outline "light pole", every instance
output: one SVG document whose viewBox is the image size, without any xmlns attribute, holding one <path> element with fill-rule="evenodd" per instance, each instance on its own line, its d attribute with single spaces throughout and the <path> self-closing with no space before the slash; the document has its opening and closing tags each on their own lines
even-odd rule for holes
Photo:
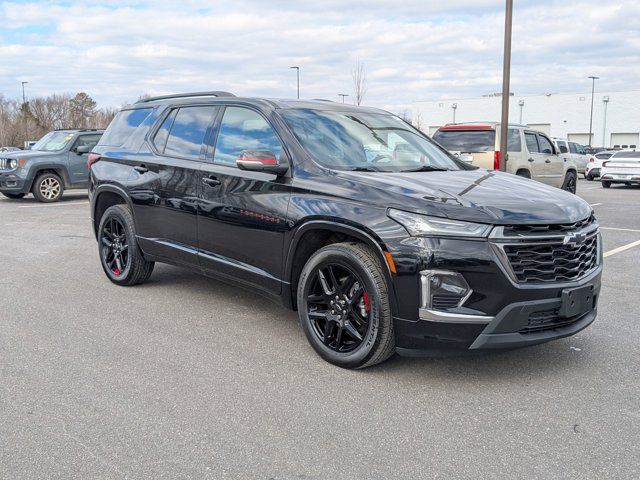
<svg viewBox="0 0 640 480">
<path fill-rule="evenodd" d="M 23 112 L 23 120 L 24 136 L 24 140 L 23 145 L 25 145 L 28 140 L 28 131 L 26 113 L 26 107 L 25 84 L 30 83 L 27 81 L 23 81 L 21 82 L 22 88 L 22 92 L 23 102 L 22 106 Z"/>
<path fill-rule="evenodd" d="M 592 79 L 592 85 L 591 106 L 590 118 L 589 137 L 589 147 L 593 146 L 592 145 L 592 128 L 593 112 L 594 98 L 595 84 L 595 80 L 599 79 L 599 77 L 595 76 L 589 76 L 588 78 Z"/>
<path fill-rule="evenodd" d="M 520 108 L 519 117 L 519 124 L 522 124 L 523 120 L 523 108 L 525 103 L 523 99 L 522 99 L 520 100 L 519 100 L 518 104 Z"/>
<path fill-rule="evenodd" d="M 342 97 L 342 102 L 344 105 L 345 101 L 345 97 L 350 96 L 347 94 L 338 94 L 339 97 Z"/>
<path fill-rule="evenodd" d="M 511 45 L 512 25 L 513 0 L 506 0 L 505 22 L 503 65 L 502 106 L 500 138 L 500 151 L 499 166 L 501 171 L 506 171 L 506 163 L 508 160 L 507 146 L 508 136 L 509 110 L 510 90 Z"/>
<path fill-rule="evenodd" d="M 604 108 L 603 121 L 603 136 L 602 147 L 605 147 L 606 143 L 606 131 L 607 113 L 607 109 L 609 100 L 609 96 L 604 96 L 603 99 Z"/>
<path fill-rule="evenodd" d="M 456 121 L 456 115 L 457 103 L 453 103 L 451 106 L 453 114 L 453 122 L 455 125 Z"/>
<path fill-rule="evenodd" d="M 297 78 L 297 98 L 300 99 L 300 70 L 299 66 L 291 66 L 290 69 L 294 69 L 296 70 Z"/>
</svg>

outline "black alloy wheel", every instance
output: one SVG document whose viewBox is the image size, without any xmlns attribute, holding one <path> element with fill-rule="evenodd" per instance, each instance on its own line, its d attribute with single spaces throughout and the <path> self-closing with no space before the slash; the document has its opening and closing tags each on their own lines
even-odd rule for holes
<svg viewBox="0 0 640 480">
<path fill-rule="evenodd" d="M 135 224 L 130 210 L 124 205 L 114 205 L 106 210 L 101 219 L 98 229 L 98 245 L 101 264 L 109 280 L 118 285 L 125 286 L 131 286 L 145 282 L 151 275 L 155 264 L 145 258 L 137 243 L 135 233 Z"/>
<path fill-rule="evenodd" d="M 384 361 L 395 353 L 395 339 L 388 287 L 383 264 L 372 248 L 362 243 L 346 242 L 328 245 L 318 250 L 308 259 L 301 272 L 297 287 L 297 306 L 300 323 L 309 342 L 316 352 L 325 360 L 343 368 L 365 368 Z"/>
<path fill-rule="evenodd" d="M 100 236 L 103 262 L 116 278 L 123 276 L 129 266 L 129 246 L 126 238 L 125 229 L 121 222 L 115 217 L 110 217 L 104 224 Z"/>
<path fill-rule="evenodd" d="M 315 269 L 311 282 L 311 287 L 307 296 L 307 314 L 311 322 L 313 331 L 320 341 L 330 349 L 334 351 L 344 353 L 353 351 L 361 345 L 369 330 L 369 317 L 371 310 L 369 295 L 365 290 L 362 282 L 354 271 L 344 264 L 332 263 L 324 263 Z"/>
<path fill-rule="evenodd" d="M 567 171 L 565 178 L 562 188 L 564 190 L 574 194 L 576 193 L 577 182 L 577 178 L 575 173 L 571 171 L 569 171 L 568 173 Z"/>
</svg>

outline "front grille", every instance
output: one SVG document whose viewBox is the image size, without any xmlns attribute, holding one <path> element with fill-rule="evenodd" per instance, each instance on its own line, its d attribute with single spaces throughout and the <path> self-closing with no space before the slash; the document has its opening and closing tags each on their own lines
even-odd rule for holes
<svg viewBox="0 0 640 480">
<path fill-rule="evenodd" d="M 519 333 L 525 334 L 534 333 L 552 330 L 568 326 L 579 320 L 583 316 L 570 317 L 566 318 L 562 317 L 558 317 L 559 312 L 559 308 L 549 310 L 534 312 L 530 315 L 526 326 L 519 330 Z"/>
<path fill-rule="evenodd" d="M 577 280 L 596 268 L 598 260 L 598 237 L 595 231 L 581 243 L 577 245 L 569 244 L 564 244 L 562 237 L 557 241 L 538 243 L 514 244 L 505 245 L 504 250 L 516 280 L 521 283 L 541 283 L 570 281 Z"/>
<path fill-rule="evenodd" d="M 462 299 L 459 295 L 443 294 L 437 294 L 432 296 L 432 307 L 437 310 L 445 310 L 447 309 L 456 308 Z"/>
<path fill-rule="evenodd" d="M 516 225 L 504 227 L 503 233 L 505 237 L 522 236 L 549 235 L 563 234 L 576 231 L 590 226 L 595 223 L 595 218 L 592 214 L 590 217 L 573 223 L 561 224 L 531 225 Z"/>
</svg>

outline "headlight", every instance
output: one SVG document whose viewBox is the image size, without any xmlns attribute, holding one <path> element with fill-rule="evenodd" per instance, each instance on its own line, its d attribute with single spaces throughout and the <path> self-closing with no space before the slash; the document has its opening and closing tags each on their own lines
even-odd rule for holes
<svg viewBox="0 0 640 480">
<path fill-rule="evenodd" d="M 14 159 L 9 159 L 7 164 L 9 169 L 14 169 L 18 167 L 18 160 Z"/>
<path fill-rule="evenodd" d="M 452 236 L 475 237 L 486 237 L 491 229 L 490 225 L 459 221 L 436 217 L 432 217 L 403 211 L 394 209 L 389 209 L 388 214 L 390 217 L 405 227 L 408 232 L 413 236 Z"/>
</svg>

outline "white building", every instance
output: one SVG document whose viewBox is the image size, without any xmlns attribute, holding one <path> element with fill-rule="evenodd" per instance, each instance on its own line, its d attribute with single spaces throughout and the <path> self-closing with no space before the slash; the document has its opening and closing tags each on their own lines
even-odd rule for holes
<svg viewBox="0 0 640 480">
<path fill-rule="evenodd" d="M 589 127 L 591 100 L 591 92 L 574 94 L 549 94 L 526 96 L 511 95 L 510 100 L 510 122 L 527 124 L 554 137 L 563 137 L 585 145 L 589 145 Z M 635 148 L 640 144 L 640 91 L 628 91 L 624 92 L 597 92 L 594 97 L 592 137 L 592 146 Z M 448 123 L 456 122 L 487 121 L 501 121 L 501 95 L 492 95 L 476 98 L 440 100 L 415 102 L 413 106 L 413 121 L 424 131 L 432 135 L 438 127 Z"/>
</svg>

